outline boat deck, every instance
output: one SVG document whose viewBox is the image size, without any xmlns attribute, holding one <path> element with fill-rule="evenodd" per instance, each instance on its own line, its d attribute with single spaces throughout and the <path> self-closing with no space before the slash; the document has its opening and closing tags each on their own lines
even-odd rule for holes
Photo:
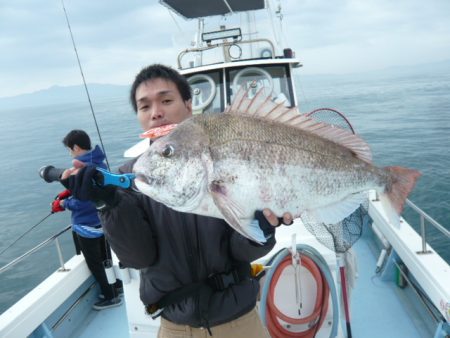
<svg viewBox="0 0 450 338">
<path fill-rule="evenodd" d="M 434 333 L 429 331 L 425 324 L 425 320 L 420 319 L 422 315 L 415 311 L 416 307 L 406 295 L 407 290 L 399 288 L 392 280 L 387 281 L 383 281 L 380 276 L 375 274 L 376 261 L 379 253 L 374 246 L 373 242 L 363 237 L 361 240 L 357 241 L 353 247 L 356 254 L 359 268 L 358 276 L 356 284 L 351 296 L 351 324 L 353 336 L 358 337 L 380 337 L 391 338 L 406 337 L 415 338 L 432 337 Z"/>
<path fill-rule="evenodd" d="M 375 274 L 375 267 L 379 252 L 369 233 L 355 243 L 353 248 L 357 256 L 358 268 L 358 275 L 355 286 L 351 294 L 351 328 L 353 337 L 380 337 L 393 338 L 404 337 L 415 338 L 432 337 L 434 333 L 433 328 L 428 328 L 425 323 L 430 321 L 423 317 L 429 314 L 419 313 L 418 308 L 407 295 L 410 291 L 408 286 L 404 289 L 399 288 L 392 280 L 383 280 L 380 276 Z M 91 311 L 87 324 L 77 330 L 74 336 L 82 338 L 94 337 L 125 337 L 129 335 L 127 320 L 126 307 L 123 303 L 120 307 L 99 311 Z M 342 320 L 342 328 L 345 333 L 345 322 Z"/>
<path fill-rule="evenodd" d="M 77 331 L 73 333 L 74 337 L 84 338 L 101 337 L 108 337 L 112 338 L 117 337 L 129 337 L 128 328 L 128 323 L 125 304 L 123 302 L 121 306 L 100 311 L 90 311 L 89 316 L 82 327 L 79 327 Z"/>
</svg>

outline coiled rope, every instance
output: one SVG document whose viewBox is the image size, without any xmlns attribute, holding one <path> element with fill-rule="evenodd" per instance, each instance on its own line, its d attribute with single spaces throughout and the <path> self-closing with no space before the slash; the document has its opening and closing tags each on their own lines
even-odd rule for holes
<svg viewBox="0 0 450 338">
<path fill-rule="evenodd" d="M 295 318 L 290 317 L 285 314 L 276 306 L 275 295 L 275 288 L 284 270 L 291 265 L 291 254 L 289 250 L 285 249 L 278 253 L 271 265 L 272 266 L 267 275 L 263 287 L 260 304 L 260 315 L 263 321 L 266 325 L 272 337 L 314 337 L 320 329 L 326 317 L 329 305 L 329 297 L 331 293 L 333 313 L 333 322 L 330 337 L 336 337 L 338 329 L 339 317 L 338 298 L 333 278 L 327 264 L 319 253 L 313 248 L 307 245 L 298 244 L 297 249 L 301 257 L 302 266 L 306 268 L 311 274 L 316 282 L 317 287 L 316 298 L 314 309 L 311 314 L 305 317 Z M 310 324 L 306 330 L 300 332 L 289 330 L 280 324 L 279 320 L 286 322 L 289 326 L 303 324 Z"/>
</svg>

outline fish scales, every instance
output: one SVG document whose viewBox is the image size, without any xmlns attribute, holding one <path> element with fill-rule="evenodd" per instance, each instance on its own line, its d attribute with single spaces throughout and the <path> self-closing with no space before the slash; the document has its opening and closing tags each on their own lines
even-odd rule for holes
<svg viewBox="0 0 450 338">
<path fill-rule="evenodd" d="M 329 195 L 341 190 L 345 187 L 361 187 L 362 190 L 366 190 L 367 182 L 374 182 L 379 186 L 384 186 L 386 177 L 383 171 L 355 157 L 354 153 L 343 147 L 307 132 L 303 132 L 291 127 L 255 118 L 223 114 L 209 117 L 203 116 L 195 116 L 192 122 L 201 125 L 205 132 L 209 136 L 211 156 L 214 164 L 226 158 L 240 160 L 243 167 L 253 163 L 252 169 L 258 168 L 260 173 L 276 181 L 286 173 L 285 166 L 292 166 L 298 169 L 298 173 L 294 173 L 290 183 L 310 186 L 309 194 L 319 194 Z M 323 176 L 317 181 L 316 176 Z"/>
</svg>

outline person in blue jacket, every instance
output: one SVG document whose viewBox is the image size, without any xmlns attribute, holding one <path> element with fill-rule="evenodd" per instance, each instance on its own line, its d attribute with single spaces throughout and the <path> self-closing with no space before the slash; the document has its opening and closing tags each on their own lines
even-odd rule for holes
<svg viewBox="0 0 450 338">
<path fill-rule="evenodd" d="M 66 209 L 71 211 L 72 229 L 74 233 L 75 242 L 83 254 L 90 270 L 100 286 L 103 298 L 93 305 L 94 310 L 99 310 L 119 306 L 122 302 L 121 298 L 117 296 L 121 286 L 119 281 L 115 286 L 109 284 L 106 275 L 103 262 L 107 259 L 111 258 L 109 246 L 105 239 L 102 226 L 94 203 L 90 201 L 84 201 L 77 199 L 71 195 L 70 191 L 63 191 L 57 196 L 56 205 L 52 205 L 52 211 L 56 212 L 65 210 Z M 91 142 L 87 133 L 82 130 L 71 130 L 64 138 L 62 142 L 68 149 L 73 160 L 79 161 L 89 165 L 94 165 L 106 169 L 105 160 L 105 155 L 97 144 L 93 150 L 91 147 Z"/>
</svg>

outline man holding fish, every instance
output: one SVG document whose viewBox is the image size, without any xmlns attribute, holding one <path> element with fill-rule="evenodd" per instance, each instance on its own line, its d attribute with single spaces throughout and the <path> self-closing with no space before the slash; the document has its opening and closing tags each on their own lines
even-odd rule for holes
<svg viewBox="0 0 450 338">
<path fill-rule="evenodd" d="M 163 204 L 156 195 L 151 197 L 137 191 L 109 186 L 101 188 L 91 183 L 96 173 L 95 167 L 84 167 L 74 162 L 75 169 L 65 183 L 78 198 L 94 200 L 97 204 L 108 241 L 124 266 L 139 269 L 141 278 L 140 295 L 148 313 L 155 317 L 161 314 L 161 327 L 158 337 L 203 337 L 206 330 L 215 337 L 260 337 L 269 336 L 259 317 L 255 308 L 260 283 L 250 276 L 250 262 L 268 253 L 275 244 L 275 227 L 282 223 L 292 224 L 292 214 L 284 213 L 282 218 L 278 218 L 268 207 L 256 212 L 243 231 L 232 227 L 221 217 L 204 216 L 196 212 L 190 214 L 188 208 L 174 208 L 168 203 Z M 131 89 L 130 100 L 144 131 L 162 127 L 170 131 L 172 125 L 180 123 L 192 117 L 191 91 L 187 80 L 173 69 L 160 65 L 150 65 L 137 75 Z M 168 165 L 162 169 L 176 175 L 165 179 L 169 195 L 180 200 L 170 188 L 171 184 L 178 185 L 180 180 L 195 181 L 202 178 L 194 173 L 190 175 L 179 171 L 180 178 Z M 119 168 L 120 173 L 131 173 L 136 159 Z M 170 157 L 171 148 L 166 146 L 161 152 Z M 181 193 L 187 197 L 193 192 L 188 188 Z M 137 180 L 146 179 L 138 174 Z"/>
<path fill-rule="evenodd" d="M 234 101 L 223 114 L 192 115 L 190 88 L 186 80 L 174 70 L 156 64 L 142 70 L 137 76 L 131 90 L 131 101 L 146 135 L 160 135 L 140 157 L 119 169 L 123 173 L 133 172 L 136 176 L 135 183 L 141 193 L 109 187 L 100 188 L 91 184 L 97 170 L 93 167 L 82 168 L 76 176 L 69 176 L 68 186 L 78 198 L 95 200 L 102 210 L 101 215 L 108 241 L 123 264 L 141 270 L 141 299 L 152 315 L 162 314 L 160 337 L 202 335 L 202 326 L 217 337 L 260 337 L 267 334 L 255 311 L 258 283 L 249 275 L 250 262 L 268 253 L 275 243 L 273 226 L 280 224 L 276 216 L 283 214 L 285 224 L 292 223 L 292 217 L 314 218 L 318 223 L 335 224 L 354 212 L 366 198 L 365 191 L 375 189 L 392 226 L 399 226 L 399 217 L 406 199 L 420 175 L 418 171 L 397 166 L 381 168 L 372 165 L 370 148 L 361 138 L 347 131 L 309 118 L 292 108 L 274 102 L 261 91 L 251 98 L 244 90 L 234 93 Z M 254 210 L 264 210 L 265 215 Z"/>
</svg>

